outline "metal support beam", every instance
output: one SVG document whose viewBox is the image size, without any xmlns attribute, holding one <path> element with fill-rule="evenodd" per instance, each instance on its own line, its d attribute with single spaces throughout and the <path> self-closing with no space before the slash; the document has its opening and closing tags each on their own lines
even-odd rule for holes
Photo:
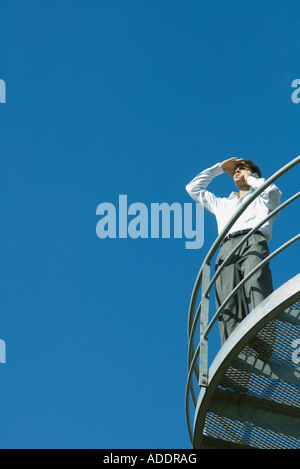
<svg viewBox="0 0 300 469">
<path fill-rule="evenodd" d="M 199 370 L 199 386 L 208 386 L 208 340 L 205 334 L 208 325 L 209 317 L 209 295 L 205 296 L 205 292 L 209 283 L 210 279 L 210 267 L 207 263 L 203 267 L 202 291 L 201 308 L 200 333 L 200 347 Z"/>
</svg>

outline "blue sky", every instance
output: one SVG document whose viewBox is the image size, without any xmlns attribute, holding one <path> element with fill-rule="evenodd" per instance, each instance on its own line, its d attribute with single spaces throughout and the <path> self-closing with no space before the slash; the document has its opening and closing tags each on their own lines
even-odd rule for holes
<svg viewBox="0 0 300 469">
<path fill-rule="evenodd" d="M 1 202 L 1 268 L 2 272 L 0 338 L 6 342 L 7 363 L 0 365 L 1 398 L 0 403 L 0 448 L 190 448 L 185 424 L 184 397 L 187 372 L 187 316 L 190 297 L 199 267 L 217 233 L 214 217 L 205 213 L 203 248 L 187 251 L 184 239 L 99 239 L 96 234 L 96 207 L 104 201 L 118 205 L 119 194 L 127 194 L 128 203 L 191 202 L 184 186 L 203 169 L 232 156 L 253 158 L 266 178 L 300 153 L 299 135 L 300 105 L 291 102 L 292 80 L 300 78 L 300 21 L 297 1 L 238 1 L 52 0 L 12 0 L 0 3 L 0 77 L 7 85 L 7 103 L 0 108 L 1 156 L 0 188 Z M 298 233 L 296 207 L 281 214 L 275 223 L 271 250 Z M 294 261 L 299 254 L 295 246 L 272 263 L 275 288 L 299 271 Z M 278 182 L 285 200 L 296 191 L 299 175 L 296 170 Z M 218 195 L 227 195 L 234 189 L 229 176 L 222 175 L 211 183 L 210 189 Z M 210 345 L 210 358 L 218 351 L 219 339 L 216 331 Z"/>
</svg>

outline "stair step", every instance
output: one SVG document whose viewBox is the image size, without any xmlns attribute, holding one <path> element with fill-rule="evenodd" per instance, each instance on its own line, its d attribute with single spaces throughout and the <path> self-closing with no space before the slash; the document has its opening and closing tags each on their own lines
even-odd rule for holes
<svg viewBox="0 0 300 469">
<path fill-rule="evenodd" d="M 255 398 L 228 391 L 218 389 L 215 393 L 207 414 L 204 431 L 204 435 L 223 440 L 236 444 L 241 444 L 263 449 L 267 448 L 300 449 L 300 429 L 299 424 L 300 412 L 300 408 L 275 403 L 262 399 Z M 284 433 L 288 430 L 288 434 Z"/>
<path fill-rule="evenodd" d="M 235 360 L 234 364 L 240 368 L 231 366 L 227 371 L 220 382 L 221 389 L 227 389 L 261 399 L 264 399 L 291 406 L 300 407 L 300 398 L 299 373 L 293 368 L 289 369 L 280 365 L 271 365 L 260 363 L 250 364 L 252 363 Z"/>
<path fill-rule="evenodd" d="M 202 449 L 256 449 L 248 445 L 241 444 L 237 444 L 227 440 L 218 439 L 204 434 L 203 438 Z"/>
</svg>

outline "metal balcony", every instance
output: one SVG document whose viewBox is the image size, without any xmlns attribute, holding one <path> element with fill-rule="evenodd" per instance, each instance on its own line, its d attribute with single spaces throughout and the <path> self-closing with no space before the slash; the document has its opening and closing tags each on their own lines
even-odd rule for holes
<svg viewBox="0 0 300 469">
<path fill-rule="evenodd" d="M 268 262 L 300 239 L 300 234 L 293 237 L 278 248 L 249 273 L 232 292 L 228 292 L 227 298 L 209 321 L 210 301 L 210 294 L 220 270 L 232 257 L 237 249 L 270 218 L 299 198 L 299 192 L 291 197 L 283 203 L 244 237 L 211 278 L 210 264 L 223 238 L 247 206 L 268 186 L 289 171 L 295 168 L 300 161 L 300 155 L 278 171 L 261 186 L 235 214 L 211 247 L 201 267 L 195 283 L 190 303 L 188 326 L 188 376 L 186 390 L 186 417 L 188 430 L 192 446 L 196 449 L 255 449 L 300 449 L 300 274 L 290 279 L 276 290 L 258 306 L 243 320 L 226 341 L 217 354 L 208 370 L 209 335 L 219 315 L 235 293 L 256 271 L 262 264 Z M 195 334 L 199 330 L 198 338 Z M 198 296 L 200 300 L 197 306 Z"/>
</svg>

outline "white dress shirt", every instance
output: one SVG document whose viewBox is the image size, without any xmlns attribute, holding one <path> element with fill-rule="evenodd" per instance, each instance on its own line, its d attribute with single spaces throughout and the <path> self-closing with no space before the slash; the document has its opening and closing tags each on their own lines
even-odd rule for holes
<svg viewBox="0 0 300 469">
<path fill-rule="evenodd" d="M 230 219 L 241 205 L 252 195 L 254 191 L 265 182 L 265 178 L 256 178 L 250 175 L 247 179 L 247 183 L 251 188 L 246 194 L 239 198 L 239 193 L 233 191 L 228 198 L 218 197 L 212 193 L 205 189 L 213 178 L 224 173 L 223 169 L 219 163 L 205 170 L 199 174 L 186 186 L 186 190 L 193 199 L 200 204 L 207 210 L 216 216 L 219 235 Z M 230 229 L 227 234 L 246 229 L 251 229 L 262 220 L 273 210 L 280 205 L 281 191 L 272 183 L 249 205 Z M 266 237 L 266 241 L 270 241 L 272 237 L 272 228 L 275 216 L 271 218 L 258 229 Z"/>
</svg>

